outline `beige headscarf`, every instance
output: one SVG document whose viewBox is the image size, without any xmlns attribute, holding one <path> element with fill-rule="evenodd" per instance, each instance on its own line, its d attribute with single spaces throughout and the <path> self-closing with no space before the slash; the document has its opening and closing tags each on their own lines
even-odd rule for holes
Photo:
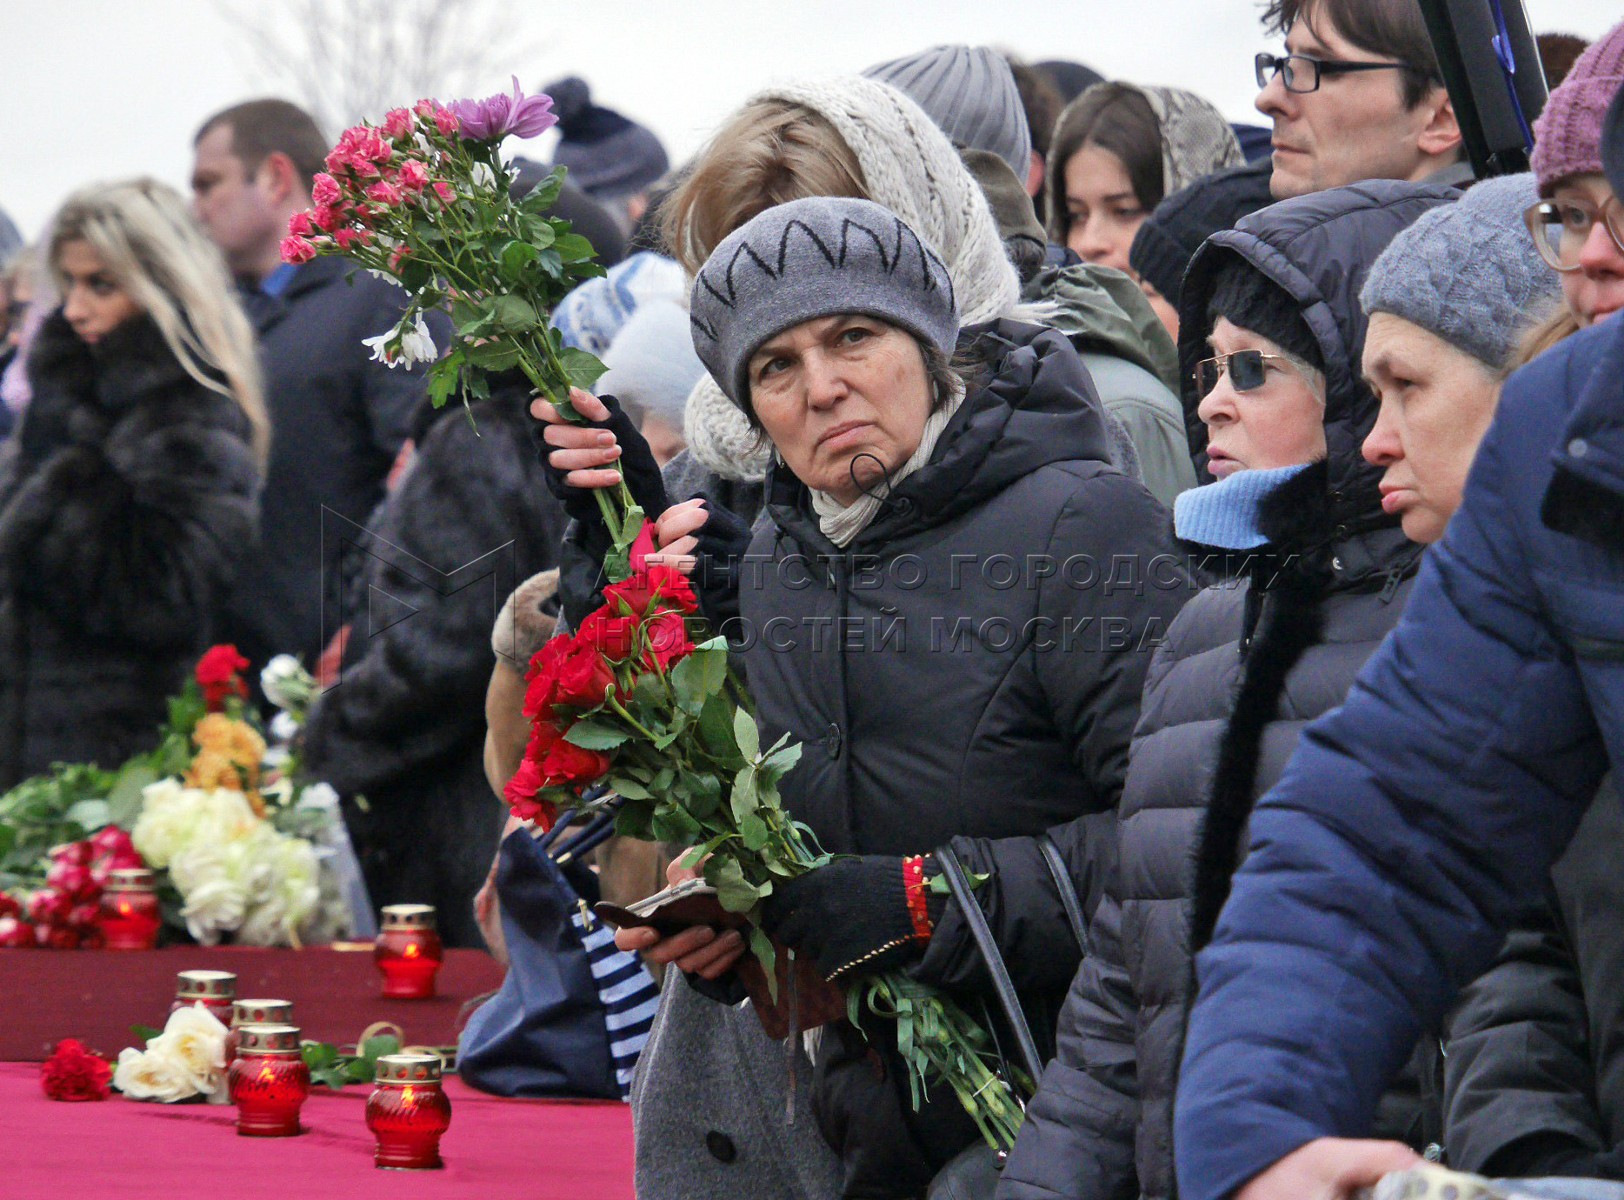
<svg viewBox="0 0 1624 1200">
<path fill-rule="evenodd" d="M 892 86 L 854 75 L 821 82 L 785 84 L 759 93 L 754 100 L 782 100 L 800 104 L 828 119 L 856 155 L 872 200 L 892 210 L 917 232 L 948 267 L 958 297 L 961 324 L 972 324 L 1020 312 L 1019 282 L 983 193 L 947 138 L 918 105 Z M 750 428 L 744 416 L 707 375 L 699 381 L 688 399 L 684 425 L 689 448 L 704 466 L 727 479 L 758 481 L 764 477 L 772 448 Z"/>
</svg>

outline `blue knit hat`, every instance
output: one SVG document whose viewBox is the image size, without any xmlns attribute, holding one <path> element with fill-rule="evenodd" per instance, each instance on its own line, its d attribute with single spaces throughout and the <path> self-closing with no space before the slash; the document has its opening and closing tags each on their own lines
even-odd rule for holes
<svg viewBox="0 0 1624 1200">
<path fill-rule="evenodd" d="M 1560 298 L 1559 276 L 1538 255 L 1523 215 L 1539 198 L 1533 174 L 1521 174 L 1488 179 L 1473 186 L 1459 202 L 1431 210 L 1395 236 L 1371 268 L 1360 296 L 1367 315 L 1383 311 L 1407 320 L 1497 370 L 1506 365 L 1526 327 L 1544 316 Z"/>
</svg>

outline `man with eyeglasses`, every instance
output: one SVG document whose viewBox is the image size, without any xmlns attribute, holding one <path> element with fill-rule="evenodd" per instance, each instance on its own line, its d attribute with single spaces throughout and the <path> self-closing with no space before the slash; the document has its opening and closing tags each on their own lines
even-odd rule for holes
<svg viewBox="0 0 1624 1200">
<path fill-rule="evenodd" d="M 1273 120 L 1271 193 L 1279 200 L 1378 177 L 1465 186 L 1473 177 L 1464 160 L 1460 131 L 1416 0 L 1271 0 L 1263 16 L 1267 31 L 1285 36 L 1285 54 L 1260 53 L 1254 61 L 1260 91 L 1255 106 Z"/>
</svg>

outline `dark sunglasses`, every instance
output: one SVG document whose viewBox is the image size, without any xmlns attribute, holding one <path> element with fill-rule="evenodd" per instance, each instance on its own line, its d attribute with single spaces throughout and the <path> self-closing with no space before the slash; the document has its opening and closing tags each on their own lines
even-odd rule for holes
<svg viewBox="0 0 1624 1200">
<path fill-rule="evenodd" d="M 1275 75 L 1280 74 L 1285 90 L 1299 94 L 1313 93 L 1319 89 L 1323 77 L 1365 71 L 1389 69 L 1404 69 L 1408 63 L 1384 63 L 1317 59 L 1306 55 L 1294 54 L 1278 56 L 1263 51 L 1255 55 L 1254 62 L 1257 85 L 1260 90 L 1266 88 Z"/>
<path fill-rule="evenodd" d="M 1255 390 L 1265 383 L 1267 375 L 1267 364 L 1275 363 L 1294 368 L 1292 360 L 1282 355 L 1268 354 L 1252 348 L 1205 359 L 1197 364 L 1193 373 L 1199 396 L 1204 397 L 1212 391 L 1226 372 L 1235 391 L 1244 392 Z"/>
</svg>

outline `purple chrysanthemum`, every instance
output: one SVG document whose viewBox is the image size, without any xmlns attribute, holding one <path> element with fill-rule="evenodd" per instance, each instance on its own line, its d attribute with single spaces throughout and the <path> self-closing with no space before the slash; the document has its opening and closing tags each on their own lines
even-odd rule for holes
<svg viewBox="0 0 1624 1200">
<path fill-rule="evenodd" d="M 497 94 L 482 100 L 465 99 L 452 102 L 449 107 L 460 121 L 460 134 L 464 139 L 474 141 L 498 141 L 510 135 L 526 139 L 534 137 L 555 125 L 558 119 L 552 112 L 552 98 L 543 94 L 525 97 L 515 75 L 512 79 L 512 95 Z"/>
</svg>

